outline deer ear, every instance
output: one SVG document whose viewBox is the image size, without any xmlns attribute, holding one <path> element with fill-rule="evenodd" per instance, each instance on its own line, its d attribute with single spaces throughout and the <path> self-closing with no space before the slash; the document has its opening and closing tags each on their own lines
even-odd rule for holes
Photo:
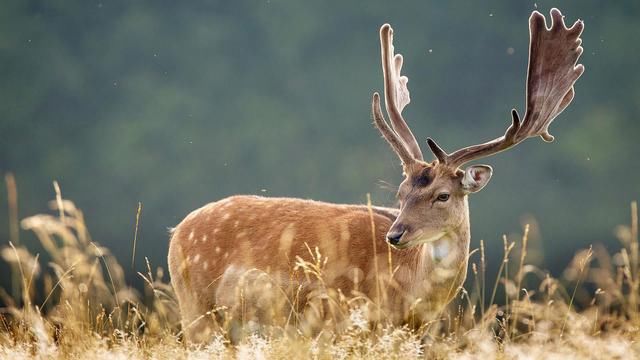
<svg viewBox="0 0 640 360">
<path fill-rule="evenodd" d="M 492 168 L 487 165 L 474 165 L 469 167 L 465 169 L 464 175 L 461 181 L 463 191 L 468 194 L 469 193 L 474 193 L 480 191 L 489 181 L 492 175 Z"/>
</svg>

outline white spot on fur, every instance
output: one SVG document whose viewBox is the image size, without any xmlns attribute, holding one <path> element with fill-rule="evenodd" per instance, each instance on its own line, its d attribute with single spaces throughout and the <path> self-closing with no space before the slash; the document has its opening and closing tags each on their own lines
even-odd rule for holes
<svg viewBox="0 0 640 360">
<path fill-rule="evenodd" d="M 237 228 L 239 224 L 239 220 L 236 220 L 234 223 L 234 227 L 236 227 Z"/>
<path fill-rule="evenodd" d="M 194 264 L 197 264 L 199 262 L 200 258 L 200 254 L 196 254 L 193 261 L 194 261 Z"/>
<path fill-rule="evenodd" d="M 208 237 L 205 233 L 201 239 L 201 242 L 204 243 L 207 241 Z"/>
<path fill-rule="evenodd" d="M 221 250 L 222 249 L 218 246 L 215 247 L 215 251 L 218 255 L 219 254 Z"/>
<path fill-rule="evenodd" d="M 340 240 L 344 242 L 349 242 L 350 238 L 350 232 L 348 227 L 348 223 L 344 222 L 340 224 Z"/>
<path fill-rule="evenodd" d="M 338 255 L 337 259 L 339 266 L 344 267 L 348 267 L 349 261 L 349 254 L 350 242 L 351 234 L 349 230 L 349 225 L 347 221 L 340 222 L 340 239 L 337 243 L 338 249 Z"/>
<path fill-rule="evenodd" d="M 240 233 L 236 234 L 236 238 L 239 239 L 246 236 L 246 232 L 242 231 L 243 232 L 238 232 Z"/>
<path fill-rule="evenodd" d="M 228 220 L 230 218 L 231 214 L 227 213 L 223 215 L 223 220 Z"/>
<path fill-rule="evenodd" d="M 187 266 L 186 261 L 182 261 L 179 267 L 179 271 L 182 275 L 185 271 Z"/>
<path fill-rule="evenodd" d="M 287 255 L 289 252 L 294 238 L 296 233 L 295 227 L 295 223 L 290 223 L 283 231 L 280 237 L 279 242 L 279 253 Z"/>
<path fill-rule="evenodd" d="M 194 231 L 192 230 L 189 235 L 189 239 L 191 242 L 194 238 L 194 234 L 195 235 Z"/>
<path fill-rule="evenodd" d="M 208 261 L 204 261 L 203 265 L 203 269 L 206 270 L 207 270 L 209 266 Z"/>
<path fill-rule="evenodd" d="M 219 228 L 215 228 L 213 231 L 214 234 L 218 233 L 220 229 Z"/>
</svg>

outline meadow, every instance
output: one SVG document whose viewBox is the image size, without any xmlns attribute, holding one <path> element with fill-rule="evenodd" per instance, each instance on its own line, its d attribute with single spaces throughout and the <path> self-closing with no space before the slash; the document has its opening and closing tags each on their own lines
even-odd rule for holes
<svg viewBox="0 0 640 360">
<path fill-rule="evenodd" d="M 4 1 L 0 7 L 0 97 L 0 167 L 8 192 L 0 185 L 0 359 L 187 359 L 308 358 L 317 359 L 404 358 L 501 359 L 640 358 L 640 262 L 637 206 L 640 170 L 637 165 L 640 99 L 640 48 L 632 46 L 640 32 L 640 2 L 555 2 L 369 1 L 365 7 L 355 1 L 303 2 L 293 0 L 164 2 Z M 394 25 L 396 50 L 403 55 L 412 98 L 405 117 L 424 150 L 430 136 L 448 151 L 504 133 L 513 108 L 525 113 L 529 17 L 534 10 L 547 15 L 552 7 L 560 7 L 568 24 L 584 19 L 582 63 L 586 70 L 576 85 L 574 101 L 551 126 L 556 142 L 529 141 L 489 162 L 497 170 L 491 184 L 470 201 L 471 247 L 466 283 L 446 310 L 426 323 L 391 326 L 383 306 L 359 293 L 343 294 L 327 287 L 313 294 L 309 308 L 282 312 L 282 305 L 296 301 L 296 292 L 281 288 L 258 270 L 253 290 L 272 303 L 274 322 L 265 327 L 242 316 L 236 320 L 245 326 L 239 342 L 232 341 L 231 320 L 224 322 L 207 345 L 186 345 L 175 293 L 165 263 L 171 228 L 199 204 L 237 194 L 310 198 L 336 203 L 363 204 L 367 193 L 376 205 L 393 205 L 403 169 L 372 123 L 370 94 L 384 89 L 379 30 L 383 23 Z M 290 272 L 322 284 L 326 255 L 313 249 Z M 241 297 L 235 308 L 250 311 Z M 226 309 L 212 309 L 204 318 Z"/>
<path fill-rule="evenodd" d="M 639 338 L 640 314 L 639 308 L 640 268 L 637 203 L 632 201 L 630 223 L 614 229 L 621 246 L 614 254 L 597 245 L 578 251 L 559 279 L 527 262 L 529 226 L 525 226 L 520 238 L 503 237 L 503 259 L 486 259 L 484 243 L 471 251 L 467 287 L 462 289 L 454 302 L 435 320 L 412 327 L 390 325 L 380 318 L 373 319 L 369 316 L 376 305 L 361 296 L 339 295 L 333 315 L 313 317 L 313 332 L 307 323 L 289 321 L 253 332 L 247 323 L 242 341 L 233 344 L 224 325 L 208 344 L 197 346 L 184 344 L 177 303 L 166 270 L 146 262 L 146 272 L 137 272 L 138 284 L 128 284 L 125 279 L 126 259 L 115 259 L 109 249 L 92 240 L 81 210 L 62 196 L 56 185 L 56 198 L 50 202 L 51 213 L 31 216 L 19 221 L 22 229 L 35 233 L 49 261 L 25 247 L 10 241 L 0 251 L 3 260 L 11 265 L 14 288 L 0 291 L 5 306 L 0 314 L 0 359 L 40 358 L 45 359 L 137 359 L 268 359 L 291 358 L 332 359 L 414 358 L 468 359 L 477 358 L 517 359 L 620 358 L 640 356 Z M 322 254 L 316 254 L 315 263 L 300 263 L 297 271 L 322 279 Z M 500 261 L 499 272 L 495 277 L 485 270 L 489 261 Z M 306 315 L 297 313 L 288 316 L 295 319 Z"/>
</svg>

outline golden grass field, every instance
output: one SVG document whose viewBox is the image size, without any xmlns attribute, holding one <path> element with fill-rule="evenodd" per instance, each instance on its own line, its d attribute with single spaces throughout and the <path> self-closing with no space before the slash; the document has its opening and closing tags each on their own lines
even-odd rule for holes
<svg viewBox="0 0 640 360">
<path fill-rule="evenodd" d="M 621 244 L 618 252 L 609 255 L 601 246 L 581 250 L 571 259 L 561 279 L 554 278 L 528 261 L 529 226 L 518 238 L 504 237 L 503 259 L 486 259 L 483 243 L 470 254 L 469 288 L 461 290 L 456 300 L 439 318 L 416 328 L 396 327 L 368 318 L 369 301 L 342 297 L 338 302 L 342 320 L 331 316 L 316 320 L 314 332 L 303 329 L 294 322 L 248 333 L 240 343 L 231 344 L 224 330 L 205 346 L 187 346 L 183 343 L 177 304 L 166 271 L 147 262 L 145 273 L 138 272 L 139 284 L 126 284 L 124 268 L 130 268 L 129 260 L 120 262 L 112 256 L 109 250 L 91 239 L 81 211 L 70 201 L 63 199 L 56 186 L 58 196 L 51 202 L 52 214 L 35 215 L 22 220 L 19 225 L 25 230 L 34 232 L 46 252 L 47 264 L 39 255 L 16 243 L 6 241 L 0 252 L 3 260 L 11 265 L 14 288 L 0 291 L 3 301 L 9 305 L 0 312 L 0 359 L 40 358 L 45 359 L 138 359 L 277 359 L 281 358 L 344 359 L 416 358 L 471 359 L 566 359 L 570 358 L 611 359 L 640 357 L 640 312 L 638 307 L 640 282 L 637 203 L 631 203 L 631 224 L 618 227 L 614 232 Z M 485 269 L 489 261 L 501 261 L 499 274 L 489 279 Z M 321 277 L 321 264 L 308 264 L 308 270 Z M 141 294 L 134 286 L 145 289 Z"/>
</svg>

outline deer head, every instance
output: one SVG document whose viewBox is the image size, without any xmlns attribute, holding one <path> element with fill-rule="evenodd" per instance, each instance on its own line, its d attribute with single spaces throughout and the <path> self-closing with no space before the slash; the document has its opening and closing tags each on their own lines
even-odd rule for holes
<svg viewBox="0 0 640 360">
<path fill-rule="evenodd" d="M 468 212 L 467 195 L 481 190 L 491 180 L 492 168 L 487 165 L 472 165 L 463 170 L 461 166 L 471 161 L 486 157 L 508 149 L 531 137 L 539 136 L 546 142 L 554 141 L 547 128 L 553 119 L 569 105 L 574 96 L 573 84 L 583 73 L 584 67 L 576 63 L 582 52 L 580 35 L 583 29 L 583 22 L 578 20 L 568 29 L 559 10 L 554 8 L 551 12 L 551 26 L 547 28 L 545 17 L 535 10 L 529 19 L 530 35 L 529 59 L 526 88 L 526 110 L 522 121 L 516 110 L 512 110 L 512 122 L 503 136 L 484 143 L 466 147 L 448 154 L 430 138 L 426 141 L 436 159 L 431 162 L 425 162 L 419 145 L 402 116 L 403 109 L 411 101 L 407 86 L 408 78 L 401 75 L 403 56 L 394 53 L 392 28 L 387 23 L 380 28 L 380 36 L 386 112 L 392 124 L 387 123 L 380 107 L 379 93 L 373 93 L 372 112 L 375 124 L 402 162 L 405 179 L 399 187 L 397 195 L 400 205 L 400 214 L 387 233 L 387 242 L 398 248 L 405 248 L 437 240 L 448 234 L 460 232 L 461 227 L 468 226 Z"/>
</svg>

